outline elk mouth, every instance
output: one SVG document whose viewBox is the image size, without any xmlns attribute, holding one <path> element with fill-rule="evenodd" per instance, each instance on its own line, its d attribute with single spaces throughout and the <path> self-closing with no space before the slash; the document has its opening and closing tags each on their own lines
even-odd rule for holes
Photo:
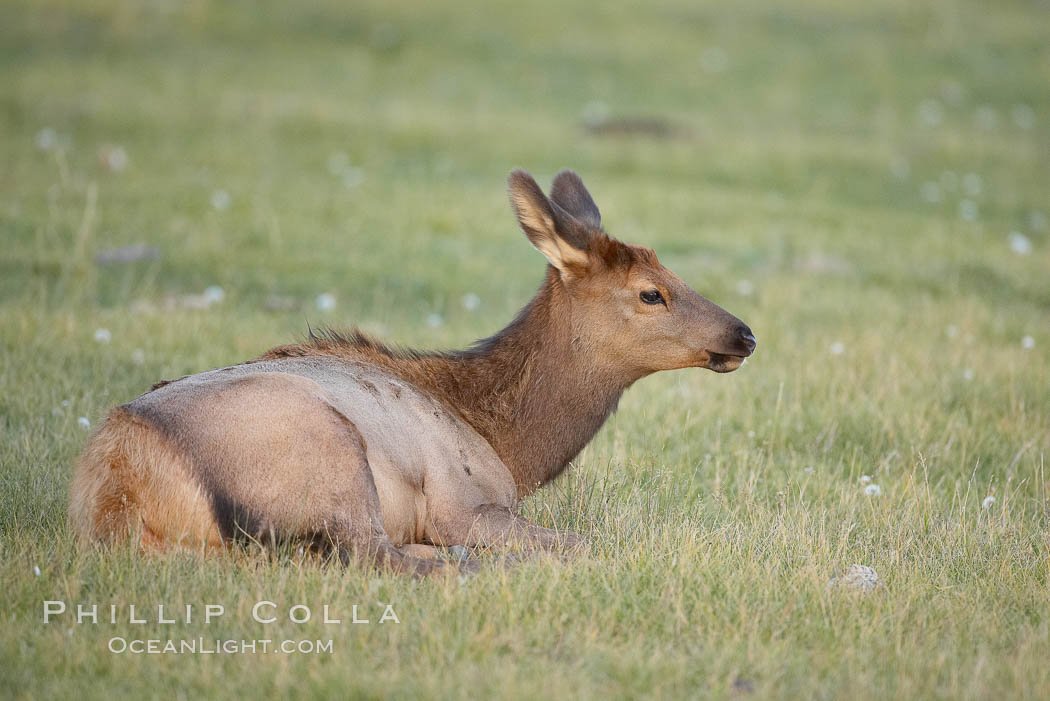
<svg viewBox="0 0 1050 701">
<path fill-rule="evenodd" d="M 745 362 L 750 353 L 746 355 L 737 355 L 721 353 L 709 352 L 709 359 L 706 365 L 706 368 L 718 373 L 727 373 L 736 370 L 742 366 Z"/>
</svg>

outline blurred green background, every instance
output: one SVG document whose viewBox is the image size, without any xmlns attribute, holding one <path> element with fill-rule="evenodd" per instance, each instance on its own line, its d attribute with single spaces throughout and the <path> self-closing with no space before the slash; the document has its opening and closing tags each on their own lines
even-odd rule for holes
<svg viewBox="0 0 1050 701">
<path fill-rule="evenodd" d="M 1048 687 L 1046 454 L 1050 445 L 1050 8 L 1045 1 L 844 2 L 840 0 L 610 3 L 556 2 L 4 2 L 0 4 L 0 596 L 9 617 L 0 688 L 20 697 L 125 694 L 329 693 L 455 696 L 461 692 L 629 697 L 760 694 L 770 696 L 1042 696 Z M 73 459 L 104 412 L 162 379 L 242 361 L 323 325 L 360 326 L 393 341 L 427 347 L 460 347 L 503 326 L 540 285 L 544 262 L 522 237 L 506 204 L 505 177 L 514 166 L 530 170 L 545 187 L 562 167 L 582 174 L 612 235 L 655 248 L 664 264 L 754 328 L 759 353 L 738 373 L 677 372 L 642 381 L 565 480 L 525 502 L 527 516 L 591 534 L 595 552 L 578 570 L 547 563 L 474 579 L 470 590 L 289 565 L 112 558 L 75 548 L 65 526 L 66 491 Z M 299 595 L 363 598 L 378 583 L 411 622 L 397 631 L 337 632 L 339 656 L 259 666 L 250 658 L 129 660 L 104 652 L 109 630 L 72 629 L 66 638 L 37 620 L 43 598 L 133 601 Z M 823 591 L 827 577 L 855 561 L 875 565 L 888 585 L 879 598 L 843 602 Z M 870 499 L 857 480 L 872 475 L 883 495 Z M 240 621 L 227 635 L 257 635 Z"/>
</svg>

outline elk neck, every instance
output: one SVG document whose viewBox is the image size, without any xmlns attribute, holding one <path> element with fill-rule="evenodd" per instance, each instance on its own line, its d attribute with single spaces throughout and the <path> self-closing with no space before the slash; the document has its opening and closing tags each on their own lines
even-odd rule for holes
<svg viewBox="0 0 1050 701">
<path fill-rule="evenodd" d="M 492 446 L 514 476 L 521 498 L 557 476 L 592 438 L 615 409 L 621 395 L 638 377 L 601 364 L 579 330 L 585 319 L 574 318 L 572 301 L 556 270 L 550 266 L 541 290 L 505 329 L 468 350 L 446 355 L 447 370 L 431 374 L 436 386 L 425 388 L 445 398 Z"/>
</svg>

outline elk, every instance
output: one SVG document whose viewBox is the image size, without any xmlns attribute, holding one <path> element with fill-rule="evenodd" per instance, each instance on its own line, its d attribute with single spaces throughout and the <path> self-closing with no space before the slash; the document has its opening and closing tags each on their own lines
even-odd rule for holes
<svg viewBox="0 0 1050 701">
<path fill-rule="evenodd" d="M 508 180 L 510 203 L 527 238 L 549 263 L 539 292 L 504 330 L 459 352 L 424 352 L 391 347 L 357 331 L 311 333 L 306 342 L 274 348 L 255 360 L 159 383 L 148 392 L 110 412 L 79 457 L 71 487 L 70 520 L 79 537 L 94 542 L 131 541 L 147 551 L 183 547 L 207 552 L 240 541 L 303 542 L 337 555 L 345 563 L 355 559 L 403 574 L 424 575 L 441 570 L 459 571 L 477 560 L 444 558 L 438 548 L 514 546 L 526 552 L 578 553 L 587 543 L 579 534 L 536 526 L 515 513 L 519 500 L 557 477 L 601 427 L 628 386 L 656 371 L 695 367 L 726 373 L 741 366 L 757 345 L 749 326 L 696 292 L 660 263 L 652 249 L 621 242 L 604 233 L 598 208 L 579 177 L 570 170 L 557 174 L 548 198 L 529 174 L 514 170 Z"/>
</svg>

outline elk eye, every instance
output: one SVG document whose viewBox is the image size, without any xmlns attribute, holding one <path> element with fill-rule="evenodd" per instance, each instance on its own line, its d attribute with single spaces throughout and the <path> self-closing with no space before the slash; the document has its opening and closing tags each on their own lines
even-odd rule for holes
<svg viewBox="0 0 1050 701">
<path fill-rule="evenodd" d="M 645 304 L 654 305 L 664 303 L 664 300 L 661 294 L 658 290 L 652 289 L 654 290 L 647 290 L 640 293 L 640 298 Z"/>
</svg>

